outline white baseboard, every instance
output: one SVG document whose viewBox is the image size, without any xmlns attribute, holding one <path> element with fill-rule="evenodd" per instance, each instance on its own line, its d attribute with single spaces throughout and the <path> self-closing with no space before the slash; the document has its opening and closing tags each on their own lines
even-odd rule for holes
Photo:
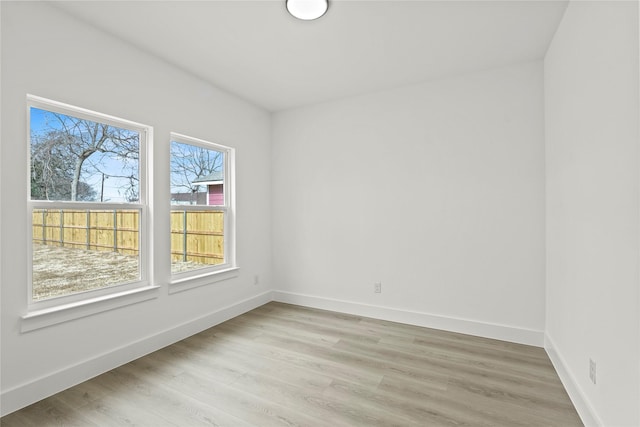
<svg viewBox="0 0 640 427">
<path fill-rule="evenodd" d="M 378 319 L 455 332 L 529 345 L 543 347 L 544 343 L 544 332 L 540 331 L 477 321 L 392 308 L 301 294 L 282 291 L 273 291 L 273 300 L 275 301 L 340 312 Z"/>
<path fill-rule="evenodd" d="M 552 339 L 545 333 L 544 342 L 544 347 L 560 379 L 583 423 L 587 427 L 600 427 L 605 425 L 597 415 L 595 410 L 569 370 L 564 359 L 557 349 Z"/>
<path fill-rule="evenodd" d="M 213 312 L 134 342 L 32 381 L 5 391 L 0 396 L 1 407 L 0 417 L 8 414 L 124 364 L 195 334 L 272 301 L 271 291 L 258 295 L 219 309 Z"/>
</svg>

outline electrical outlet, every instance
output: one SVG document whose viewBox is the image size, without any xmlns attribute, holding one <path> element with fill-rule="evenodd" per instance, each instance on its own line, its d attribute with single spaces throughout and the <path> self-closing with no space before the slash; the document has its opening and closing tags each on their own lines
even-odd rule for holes
<svg viewBox="0 0 640 427">
<path fill-rule="evenodd" d="M 255 275 L 254 278 L 254 285 L 258 285 L 259 283 L 259 275 Z"/>
<path fill-rule="evenodd" d="M 589 360 L 589 376 L 594 385 L 595 383 L 596 385 L 596 363 L 594 360 L 590 359 Z"/>
<path fill-rule="evenodd" d="M 374 293 L 381 293 L 381 289 L 382 285 L 381 282 L 377 282 L 375 283 L 374 284 Z"/>
</svg>

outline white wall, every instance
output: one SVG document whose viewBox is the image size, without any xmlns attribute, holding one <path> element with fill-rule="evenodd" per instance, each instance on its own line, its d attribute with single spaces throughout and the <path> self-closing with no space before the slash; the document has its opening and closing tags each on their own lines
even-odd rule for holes
<svg viewBox="0 0 640 427">
<path fill-rule="evenodd" d="M 586 423 L 610 426 L 640 426 L 640 361 L 639 228 L 640 212 L 639 189 L 639 54 L 638 2 L 571 2 L 545 59 L 545 111 L 546 115 L 547 211 L 547 348 Z M 589 381 L 589 357 L 597 363 L 597 386 Z"/>
<path fill-rule="evenodd" d="M 1 270 L 2 414 L 15 409 L 151 350 L 269 299 L 271 284 L 270 235 L 270 114 L 211 86 L 132 47 L 68 17 L 49 5 L 29 2 L 2 2 L 2 81 L 1 202 L 2 266 Z M 240 273 L 237 278 L 171 295 L 167 293 L 166 282 L 169 272 L 168 254 L 155 265 L 155 277 L 163 288 L 156 299 L 22 334 L 18 319 L 26 313 L 27 243 L 25 232 L 28 226 L 27 200 L 26 93 L 44 97 L 154 126 L 154 210 L 161 213 L 169 205 L 168 170 L 169 132 L 173 131 L 235 147 L 237 160 L 237 250 Z M 169 216 L 156 215 L 154 248 L 157 254 L 169 253 Z M 260 285 L 253 286 L 254 275 L 260 275 Z"/>
<path fill-rule="evenodd" d="M 277 113 L 273 125 L 273 221 L 274 285 L 278 299 L 542 345 L 544 322 L 544 171 L 543 72 L 541 62 L 533 62 Z M 373 294 L 373 283 L 382 281 L 382 294 Z"/>
</svg>

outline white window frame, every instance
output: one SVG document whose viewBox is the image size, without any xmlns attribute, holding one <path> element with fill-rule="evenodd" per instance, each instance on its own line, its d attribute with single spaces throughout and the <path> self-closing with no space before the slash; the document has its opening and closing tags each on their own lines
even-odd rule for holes
<svg viewBox="0 0 640 427">
<path fill-rule="evenodd" d="M 169 210 L 182 209 L 189 211 L 220 210 L 224 211 L 224 262 L 220 264 L 177 273 L 171 273 L 170 287 L 169 292 L 173 293 L 228 279 L 237 275 L 238 267 L 236 263 L 235 196 L 235 149 L 227 146 L 173 132 L 170 135 L 170 144 L 174 142 L 192 145 L 224 153 L 224 163 L 223 167 L 224 175 L 224 206 L 194 205 L 170 205 Z"/>
<path fill-rule="evenodd" d="M 23 318 L 23 331 L 35 329 L 123 305 L 129 304 L 153 297 L 152 292 L 159 287 L 154 286 L 151 275 L 151 229 L 150 197 L 151 193 L 149 174 L 150 143 L 153 135 L 152 127 L 90 110 L 27 94 L 27 189 L 27 205 L 29 217 L 27 235 L 28 247 L 27 313 Z M 32 107 L 102 123 L 137 132 L 140 136 L 139 147 L 139 201 L 135 203 L 116 203 L 31 200 L 30 174 L 31 142 L 31 121 L 30 112 Z M 89 209 L 94 210 L 115 209 L 139 211 L 139 232 L 138 237 L 140 280 L 112 285 L 107 287 L 34 301 L 32 280 L 33 266 L 33 249 L 32 240 L 33 236 L 32 215 L 33 209 Z"/>
</svg>

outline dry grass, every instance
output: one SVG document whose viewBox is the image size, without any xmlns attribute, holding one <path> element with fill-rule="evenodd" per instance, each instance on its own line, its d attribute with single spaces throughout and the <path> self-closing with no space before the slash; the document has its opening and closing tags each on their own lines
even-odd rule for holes
<svg viewBox="0 0 640 427">
<path fill-rule="evenodd" d="M 128 255 L 104 251 L 91 251 L 83 249 L 64 248 L 39 244 L 33 244 L 33 297 L 35 301 L 117 285 L 138 280 L 140 276 L 139 261 L 138 256 Z M 206 265 L 190 262 L 172 263 L 172 272 L 185 271 L 200 268 Z"/>
<path fill-rule="evenodd" d="M 107 287 L 118 284 L 139 280 L 139 260 L 137 256 L 124 255 L 112 252 L 94 251 L 57 247 L 38 244 L 34 244 L 33 261 L 33 299 L 38 300 Z"/>
</svg>

